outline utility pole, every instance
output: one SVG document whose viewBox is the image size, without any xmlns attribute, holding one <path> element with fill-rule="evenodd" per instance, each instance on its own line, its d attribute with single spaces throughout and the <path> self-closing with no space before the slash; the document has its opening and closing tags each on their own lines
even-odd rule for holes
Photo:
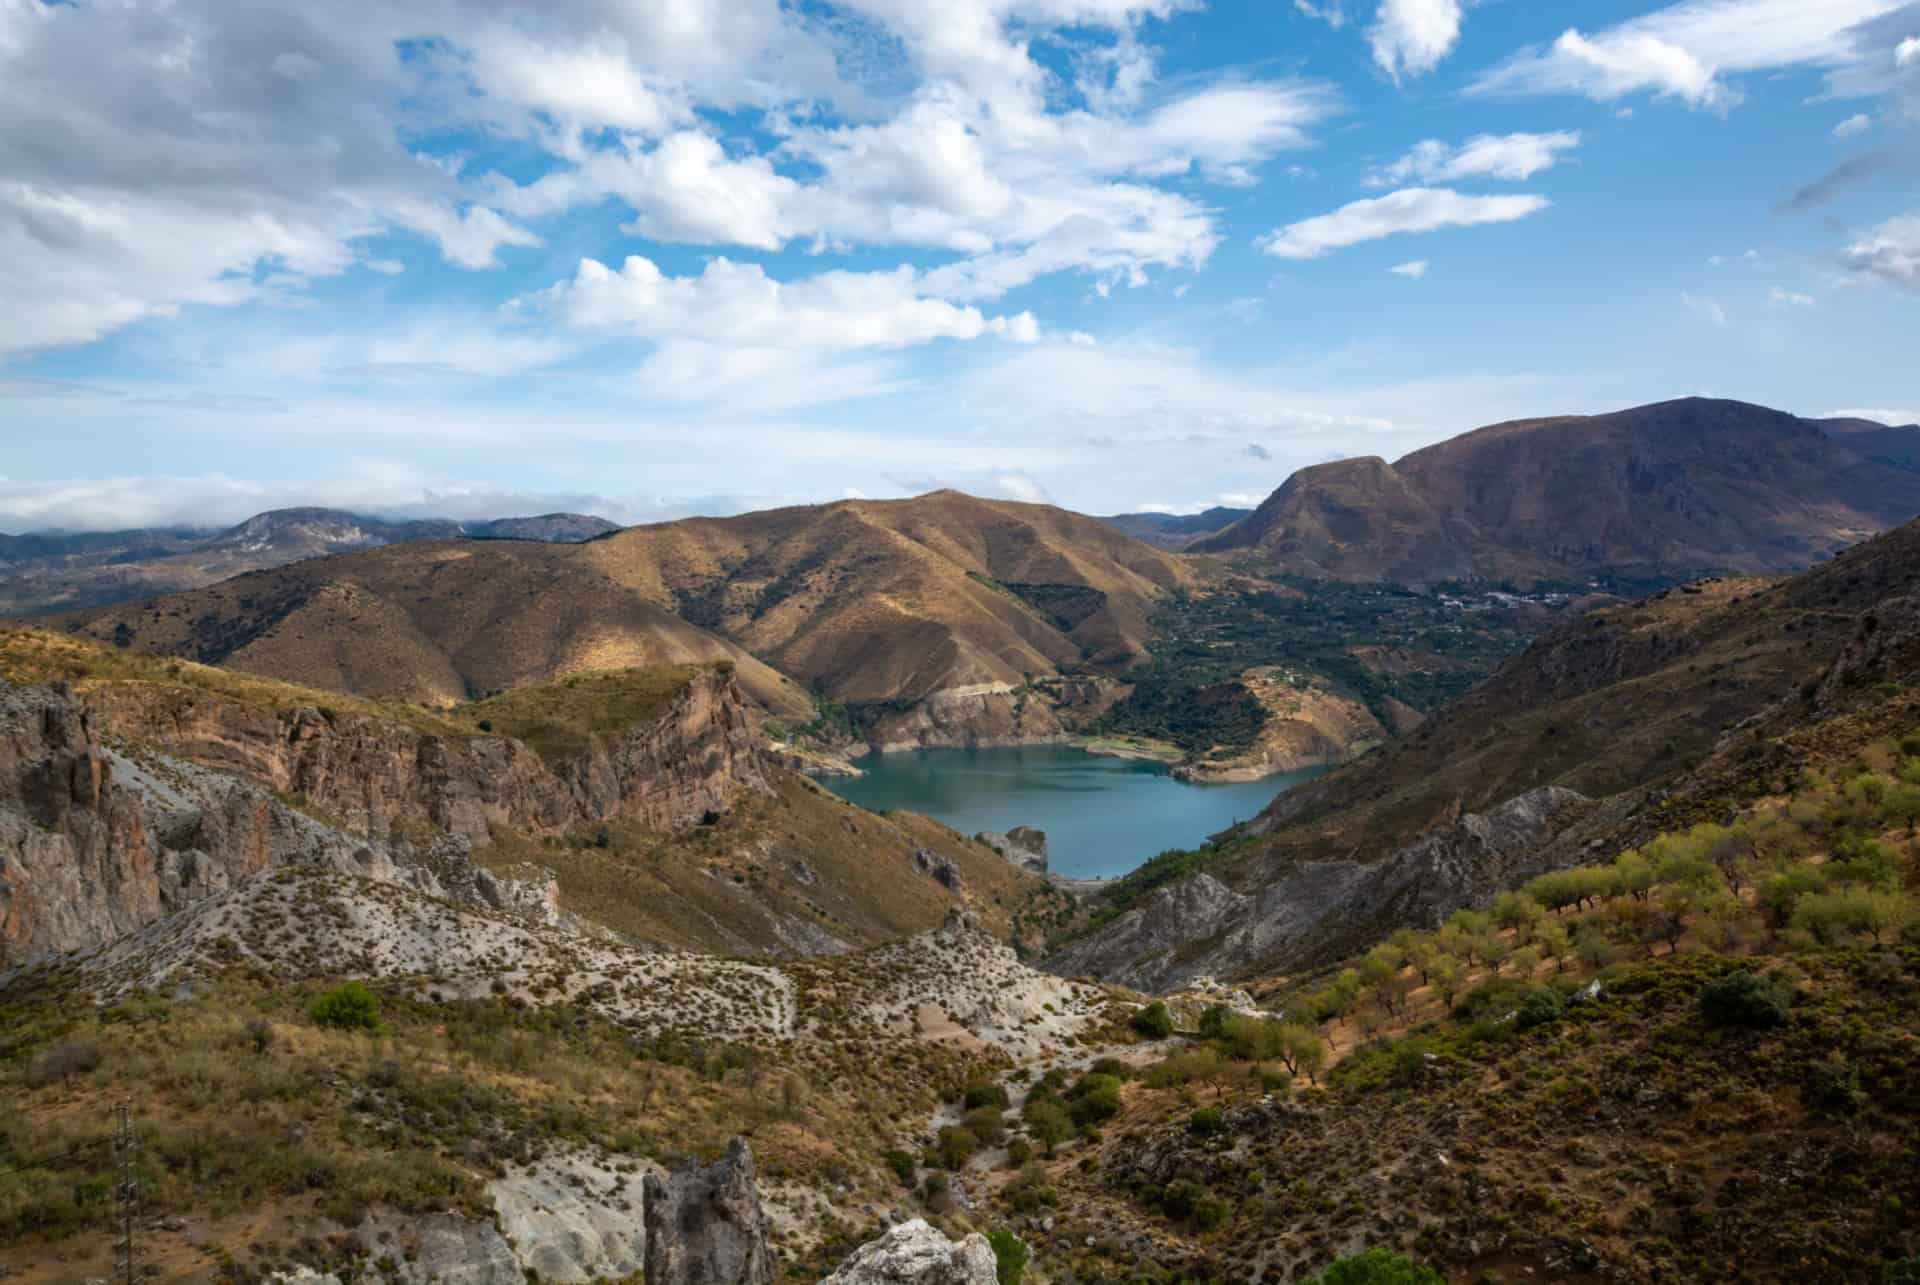
<svg viewBox="0 0 1920 1285">
<path fill-rule="evenodd" d="M 136 1274 L 134 1246 L 134 1211 L 137 1193 L 134 1171 L 135 1140 L 131 1122 L 129 1104 L 123 1102 L 116 1107 L 116 1128 L 114 1142 L 117 1173 L 116 1194 L 120 1225 L 120 1235 L 116 1248 L 115 1277 L 123 1285 L 134 1285 Z"/>
</svg>

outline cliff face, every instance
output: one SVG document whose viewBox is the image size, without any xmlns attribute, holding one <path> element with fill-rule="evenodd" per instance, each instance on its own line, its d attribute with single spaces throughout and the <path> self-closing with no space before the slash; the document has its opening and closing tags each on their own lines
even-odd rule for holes
<svg viewBox="0 0 1920 1285">
<path fill-rule="evenodd" d="M 568 761 L 550 765 L 517 740 L 439 737 L 400 722 L 301 708 L 274 711 L 206 691 L 135 684 L 105 687 L 82 700 L 65 686 L 0 686 L 0 962 L 105 942 L 219 891 L 269 865 L 300 862 L 412 885 L 436 895 L 550 919 L 557 916 L 550 876 L 522 886 L 472 866 L 466 855 L 496 824 L 539 835 L 617 819 L 668 829 L 691 824 L 748 790 L 771 791 L 740 692 L 730 675 L 702 670 L 660 715 Z M 404 835 L 428 827 L 447 833 L 422 853 Z"/>
<path fill-rule="evenodd" d="M 770 789 L 742 693 L 731 675 L 702 670 L 660 716 L 638 725 L 611 743 L 597 742 L 577 757 L 550 764 L 521 742 L 505 737 L 448 738 L 393 721 L 308 707 L 274 711 L 199 690 L 132 685 L 104 689 L 89 698 L 96 722 L 112 737 L 164 745 L 170 753 L 301 799 L 350 830 L 381 837 L 409 825 L 433 825 L 484 844 L 495 824 L 538 835 L 616 818 L 671 829 L 698 821 L 706 811 L 722 809 L 738 788 Z"/>
</svg>

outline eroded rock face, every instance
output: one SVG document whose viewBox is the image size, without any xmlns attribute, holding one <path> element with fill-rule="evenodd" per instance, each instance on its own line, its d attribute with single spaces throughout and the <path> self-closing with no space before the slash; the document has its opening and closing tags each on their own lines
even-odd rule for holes
<svg viewBox="0 0 1920 1285">
<path fill-rule="evenodd" d="M 1012 864 L 1031 873 L 1044 874 L 1048 871 L 1047 836 L 1043 831 L 1027 826 L 1016 826 L 1004 833 L 982 832 L 976 836 Z"/>
<path fill-rule="evenodd" d="M 544 1160 L 487 1184 L 500 1227 L 521 1266 L 536 1273 L 541 1282 L 584 1282 L 631 1277 L 645 1266 L 642 1173 L 621 1173 L 586 1156 L 565 1156 Z"/>
<path fill-rule="evenodd" d="M 879 752 L 938 747 L 989 747 L 1066 741 L 1067 731 L 1046 701 L 1021 695 L 1009 684 L 980 684 L 934 692 L 901 713 L 884 716 L 867 730 L 868 744 Z"/>
<path fill-rule="evenodd" d="M 735 1138 L 724 1157 L 710 1165 L 689 1165 L 664 1178 L 648 1174 L 644 1183 L 645 1231 L 645 1279 L 649 1285 L 767 1285 L 773 1279 L 767 1241 L 768 1222 L 759 1204 L 752 1153 L 744 1138 Z"/>
<path fill-rule="evenodd" d="M 861 1247 L 821 1285 L 996 1285 L 996 1256 L 984 1236 L 974 1232 L 956 1243 L 919 1218 L 894 1226 L 884 1236 Z"/>
<path fill-rule="evenodd" d="M 135 685 L 105 688 L 82 699 L 64 685 L 0 687 L 0 965 L 105 943 L 273 866 L 297 861 L 411 885 L 431 894 L 551 924 L 560 920 L 554 876 L 534 866 L 503 879 L 473 864 L 470 848 L 489 843 L 494 823 L 539 834 L 617 818 L 676 828 L 726 806 L 744 789 L 771 790 L 742 695 L 729 674 L 700 673 L 662 715 L 566 764 L 548 765 L 519 742 L 496 737 L 440 738 L 398 721 L 304 709 L 272 710 L 202 690 Z M 397 835 L 396 828 L 423 823 L 449 832 L 425 852 Z"/>
<path fill-rule="evenodd" d="M 951 892 L 958 894 L 963 891 L 963 880 L 958 866 L 950 859 L 930 849 L 918 848 L 912 854 L 911 859 L 914 869 L 921 874 L 933 879 Z"/>
<path fill-rule="evenodd" d="M 1566 860 L 1550 840 L 1591 806 L 1584 796 L 1558 786 L 1529 791 L 1482 815 L 1469 813 L 1379 862 L 1301 861 L 1254 873 L 1255 891 L 1240 893 L 1205 872 L 1165 887 L 1097 932 L 1064 949 L 1046 963 L 1050 970 L 1069 976 L 1091 975 L 1149 990 L 1178 990 L 1207 975 L 1229 975 L 1248 966 L 1289 967 L 1334 959 L 1398 925 L 1433 927 L 1455 909 L 1488 904 L 1498 893 Z"/>
<path fill-rule="evenodd" d="M 433 1214 L 411 1217 L 383 1212 L 370 1215 L 355 1232 L 355 1238 L 371 1258 L 391 1261 L 385 1278 L 407 1285 L 525 1285 L 526 1275 L 504 1238 L 492 1225 L 450 1214 Z"/>
</svg>

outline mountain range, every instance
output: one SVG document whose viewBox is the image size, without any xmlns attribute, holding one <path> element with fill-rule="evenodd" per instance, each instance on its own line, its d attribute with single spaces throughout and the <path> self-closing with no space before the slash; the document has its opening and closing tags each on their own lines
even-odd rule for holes
<svg viewBox="0 0 1920 1285">
<path fill-rule="evenodd" d="M 0 615 L 25 615 L 95 606 L 153 594 L 196 588 L 241 573 L 324 555 L 418 539 L 505 539 L 571 543 L 593 539 L 619 528 L 603 518 L 571 513 L 461 522 L 439 519 L 394 521 L 326 508 L 294 508 L 264 512 L 228 529 L 167 528 L 81 533 L 47 532 L 0 536 Z"/>
<path fill-rule="evenodd" d="M 1132 537 L 1168 550 L 1182 550 L 1199 538 L 1216 532 L 1250 515 L 1251 509 L 1215 506 L 1193 514 L 1146 512 L 1106 516 L 1100 520 Z"/>
<path fill-rule="evenodd" d="M 1599 574 L 1642 582 L 1718 572 L 1768 572 L 1804 565 L 1920 513 L 1919 426 L 1892 428 L 1860 421 L 1818 421 L 1733 401 L 1690 398 L 1603 415 L 1550 417 L 1491 425 L 1388 462 L 1372 456 L 1301 469 L 1247 518 L 1188 547 L 1194 551 L 1238 556 L 1269 572 L 1421 585 L 1453 581 L 1580 581 Z"/>
</svg>

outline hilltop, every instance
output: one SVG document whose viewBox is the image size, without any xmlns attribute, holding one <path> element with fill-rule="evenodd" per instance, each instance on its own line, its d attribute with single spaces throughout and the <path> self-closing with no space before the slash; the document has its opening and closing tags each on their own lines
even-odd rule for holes
<svg viewBox="0 0 1920 1285">
<path fill-rule="evenodd" d="M 30 615 L 97 606 L 155 594 L 201 587 L 238 574 L 329 554 L 417 539 L 515 539 L 570 543 L 592 539 L 618 529 L 617 525 L 599 517 L 569 513 L 464 522 L 438 519 L 395 521 L 326 508 L 292 508 L 260 513 L 233 527 L 217 530 L 174 528 L 75 533 L 55 532 L 0 536 L 0 615 Z"/>
<path fill-rule="evenodd" d="M 1168 550 L 1182 550 L 1198 538 L 1216 532 L 1247 517 L 1253 512 L 1249 509 L 1215 506 L 1193 514 L 1146 512 L 1106 516 L 1098 520 L 1132 537 Z"/>
<path fill-rule="evenodd" d="M 1795 569 L 1920 514 L 1920 474 L 1895 457 L 1909 451 L 1916 431 L 1816 421 L 1735 401 L 1690 398 L 1606 414 L 1519 420 L 1478 429 L 1388 463 L 1378 458 L 1351 459 L 1298 471 L 1248 518 L 1188 546 L 1197 552 L 1238 555 L 1269 569 L 1334 579 L 1425 584 L 1447 581 L 1577 581 L 1601 574 L 1628 580 L 1673 580 L 1713 572 L 1764 574 Z"/>
<path fill-rule="evenodd" d="M 1065 734 L 1054 709 L 1099 702 L 1107 676 L 1125 671 L 1146 651 L 1152 602 L 1167 590 L 1195 582 L 1194 573 L 1173 556 L 1063 510 L 940 492 L 906 501 L 857 501 L 631 528 L 575 547 L 497 542 L 410 542 L 254 573 L 202 590 L 70 617 L 68 626 L 102 641 L 354 692 L 429 701 L 455 701 L 581 669 L 728 658 L 756 701 L 794 725 L 814 719 L 813 693 L 858 712 L 866 735 L 915 743 L 1045 739 Z"/>
</svg>

